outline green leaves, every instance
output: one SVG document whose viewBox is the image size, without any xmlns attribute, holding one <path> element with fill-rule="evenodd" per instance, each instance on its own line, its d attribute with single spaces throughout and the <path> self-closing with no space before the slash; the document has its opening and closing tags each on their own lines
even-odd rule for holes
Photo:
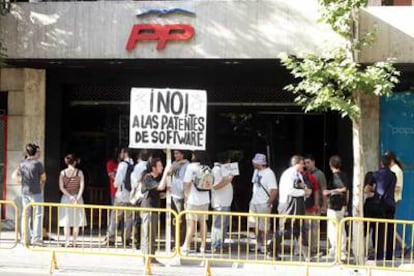
<svg viewBox="0 0 414 276">
<path fill-rule="evenodd" d="M 394 67 L 390 61 L 377 63 L 364 68 L 349 57 L 346 50 L 342 48 L 338 48 L 332 54 L 333 58 L 328 60 L 319 57 L 314 55 L 308 55 L 305 59 L 300 60 L 292 56 L 281 56 L 282 63 L 294 76 L 299 82 L 286 86 L 284 89 L 293 93 L 296 95 L 295 101 L 304 108 L 305 112 L 312 111 L 322 111 L 333 110 L 338 111 L 344 116 L 348 116 L 352 119 L 358 118 L 360 114 L 360 110 L 354 99 L 354 93 L 373 93 L 378 96 L 390 94 L 398 80 L 399 73 Z"/>
<path fill-rule="evenodd" d="M 295 102 L 303 107 L 304 111 L 324 111 L 333 110 L 338 111 L 344 116 L 348 116 L 354 120 L 360 117 L 360 111 L 356 97 L 358 93 L 373 94 L 379 96 L 391 94 L 400 74 L 393 65 L 392 60 L 381 62 L 366 66 L 357 63 L 353 57 L 353 52 L 373 43 L 376 31 L 371 31 L 356 37 L 354 31 L 356 25 L 358 9 L 367 6 L 367 0 L 318 0 L 322 7 L 320 21 L 329 24 L 334 31 L 346 39 L 348 43 L 342 47 L 335 48 L 330 54 L 331 58 L 326 59 L 313 55 L 307 55 L 304 59 L 300 60 L 293 56 L 281 55 L 281 62 L 292 74 L 298 81 L 293 84 L 287 85 L 284 89 L 296 95 Z"/>
<path fill-rule="evenodd" d="M 333 30 L 340 35 L 348 40 L 352 38 L 354 34 L 353 29 L 354 21 L 357 20 L 357 16 L 356 11 L 366 6 L 368 1 L 366 0 L 319 0 L 319 3 L 322 7 L 320 11 L 321 13 L 321 17 L 319 21 L 330 25 Z"/>
</svg>

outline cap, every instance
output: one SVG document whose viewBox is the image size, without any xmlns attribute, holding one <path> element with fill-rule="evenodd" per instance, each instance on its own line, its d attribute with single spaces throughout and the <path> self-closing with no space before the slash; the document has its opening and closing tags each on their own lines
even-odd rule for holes
<svg viewBox="0 0 414 276">
<path fill-rule="evenodd" d="M 266 159 L 266 155 L 260 153 L 256 153 L 253 159 L 252 160 L 253 163 L 259 165 L 267 165 Z"/>
</svg>

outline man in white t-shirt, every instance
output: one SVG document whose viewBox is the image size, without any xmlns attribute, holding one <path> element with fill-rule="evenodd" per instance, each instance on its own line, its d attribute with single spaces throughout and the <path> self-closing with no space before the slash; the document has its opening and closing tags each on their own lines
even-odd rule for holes
<svg viewBox="0 0 414 276">
<path fill-rule="evenodd" d="M 272 209 L 273 204 L 277 196 L 277 181 L 274 172 L 269 168 L 267 166 L 266 155 L 257 152 L 252 161 L 253 167 L 255 168 L 252 179 L 253 187 L 253 194 L 250 202 L 249 209 L 249 214 L 270 214 Z M 254 232 L 256 236 L 257 247 L 255 249 L 260 251 L 261 253 L 265 253 L 265 243 L 268 237 L 267 233 L 270 227 L 270 219 L 258 218 L 254 216 L 249 216 L 249 229 Z"/>
<path fill-rule="evenodd" d="M 185 210 L 192 211 L 208 211 L 210 202 L 210 196 L 209 191 L 198 191 L 194 185 L 194 182 L 196 178 L 200 177 L 201 165 L 209 165 L 209 160 L 206 152 L 202 151 L 194 151 L 192 157 L 191 163 L 187 166 L 183 180 L 184 184 L 184 198 Z M 186 214 L 186 235 L 184 243 L 180 250 L 182 254 L 187 254 L 192 241 L 193 236 L 196 230 L 197 221 L 200 223 L 201 243 L 199 252 L 204 253 L 206 244 L 207 230 L 206 221 L 209 215 L 191 214 Z"/>
<path fill-rule="evenodd" d="M 142 179 L 147 169 L 148 162 L 151 157 L 151 152 L 146 149 L 141 149 L 138 156 L 137 162 L 131 175 L 131 187 L 134 189 L 142 189 L 138 186 Z M 133 225 L 134 229 L 133 229 L 135 245 L 136 249 L 140 249 L 141 233 L 141 218 L 138 211 L 133 214 L 134 221 Z M 138 203 L 135 204 L 139 207 Z"/>
<path fill-rule="evenodd" d="M 189 165 L 189 161 L 186 158 L 187 152 L 183 150 L 174 150 L 173 152 L 175 161 L 172 164 L 170 172 L 171 176 L 171 191 L 172 203 L 172 207 L 178 214 L 184 210 L 184 178 L 187 167 Z M 180 221 L 181 224 L 179 228 L 180 232 L 180 241 L 181 245 L 184 242 L 185 238 L 186 227 L 185 222 Z"/>
<path fill-rule="evenodd" d="M 230 159 L 227 153 L 222 153 L 218 159 L 219 162 L 215 163 L 212 171 L 214 176 L 214 183 L 211 195 L 211 205 L 214 210 L 220 212 L 229 212 L 231 208 L 231 204 L 233 199 L 233 189 L 232 185 L 233 175 L 223 175 L 221 165 L 228 163 L 230 163 Z M 218 251 L 222 249 L 224 244 L 224 236 L 229 224 L 229 216 L 225 215 L 221 215 L 219 216 L 213 216 L 212 228 L 211 233 L 211 248 L 213 252 Z"/>
<path fill-rule="evenodd" d="M 115 196 L 114 206 L 123 207 L 123 206 L 127 207 L 131 206 L 129 199 L 130 193 L 125 187 L 125 183 L 127 175 L 128 166 L 134 164 L 133 160 L 130 157 L 130 149 L 126 148 L 122 148 L 121 151 L 120 156 L 122 160 L 118 165 L 117 172 L 115 176 L 114 185 L 117 189 Z M 132 228 L 134 222 L 132 216 L 133 216 L 132 212 L 128 211 L 120 210 L 113 210 L 111 216 L 111 220 L 107 230 L 107 236 L 106 241 L 108 245 L 112 246 L 116 244 L 116 230 L 121 222 L 124 224 L 124 232 L 122 236 L 123 242 L 124 245 L 129 246 L 131 242 L 131 238 Z M 126 240 L 123 239 L 126 237 Z"/>
<path fill-rule="evenodd" d="M 291 159 L 291 166 L 282 173 L 279 184 L 279 198 L 278 213 L 287 216 L 298 215 L 305 216 L 305 197 L 309 197 L 313 190 L 307 186 L 302 174 L 304 170 L 305 165 L 303 156 L 295 155 Z M 302 250 L 305 260 L 309 259 L 307 245 L 308 245 L 307 236 L 305 233 L 306 223 L 304 219 L 293 219 L 284 217 L 279 220 L 279 233 L 277 241 L 277 254 L 279 253 L 281 246 L 281 241 L 284 234 L 289 233 L 295 240 L 295 244 L 303 243 L 299 246 Z"/>
</svg>

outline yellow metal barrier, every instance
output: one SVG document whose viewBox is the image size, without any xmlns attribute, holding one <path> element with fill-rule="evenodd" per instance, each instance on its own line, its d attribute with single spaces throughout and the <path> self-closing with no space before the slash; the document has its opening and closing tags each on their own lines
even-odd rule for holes
<svg viewBox="0 0 414 276">
<path fill-rule="evenodd" d="M 176 254 L 174 248 L 166 247 L 165 239 L 164 216 L 170 215 L 176 219 L 177 214 L 172 210 L 149 208 L 142 208 L 126 206 L 83 205 L 73 204 L 42 203 L 29 203 L 24 210 L 24 225 L 25 246 L 32 250 L 85 254 L 118 255 L 140 256 L 148 258 L 173 258 Z M 29 217 L 35 218 L 36 207 L 41 208 L 42 220 L 49 236 L 48 240 L 39 241 L 29 240 Z M 34 223 L 30 227 L 34 228 Z"/>
<path fill-rule="evenodd" d="M 14 231 L 11 230 L 7 231 L 3 221 L 2 221 L 0 217 L 0 249 L 9 249 L 13 248 L 17 245 L 18 241 L 19 225 L 18 223 L 19 213 L 18 207 L 16 206 L 15 202 L 12 201 L 0 200 L 0 215 L 4 209 L 4 208 L 11 207 L 14 211 L 14 221 L 13 225 Z"/>
<path fill-rule="evenodd" d="M 368 218 L 348 217 L 341 221 L 341 227 L 347 228 L 349 233 L 352 233 L 354 227 L 359 227 L 363 230 L 364 234 L 357 237 L 355 242 L 359 245 L 363 245 L 363 250 L 362 255 L 363 263 L 359 264 L 348 261 L 343 262 L 343 265 L 350 268 L 356 268 L 365 269 L 369 271 L 376 270 L 403 271 L 414 272 L 414 257 L 412 249 L 414 245 L 414 221 L 395 220 L 372 218 Z M 347 238 L 347 243 L 346 248 L 348 257 L 352 254 L 351 240 Z M 408 237 L 411 242 L 407 245 L 405 241 Z M 401 237 L 400 242 L 397 236 Z M 398 231 L 402 234 L 397 235 Z"/>
<path fill-rule="evenodd" d="M 183 259 L 200 261 L 244 263 L 282 264 L 291 265 L 304 264 L 308 266 L 332 266 L 336 263 L 335 254 L 329 256 L 329 246 L 325 234 L 320 227 L 312 229 L 312 220 L 325 223 L 329 222 L 337 226 L 337 221 L 325 217 L 309 216 L 299 216 L 264 214 L 237 213 L 233 212 L 195 211 L 182 211 L 178 216 L 179 222 L 187 223 L 187 233 L 185 241 L 178 241 L 182 245 L 178 250 L 178 255 Z M 212 227 L 210 240 L 211 250 L 206 250 L 206 245 L 208 241 L 206 230 L 206 226 L 204 222 L 209 216 Z M 318 238 L 311 240 L 312 234 Z M 199 220 L 197 224 L 193 224 L 195 220 Z"/>
</svg>

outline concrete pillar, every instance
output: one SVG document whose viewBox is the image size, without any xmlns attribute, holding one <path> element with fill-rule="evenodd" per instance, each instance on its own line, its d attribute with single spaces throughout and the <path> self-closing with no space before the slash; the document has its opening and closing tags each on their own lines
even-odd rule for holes
<svg viewBox="0 0 414 276">
<path fill-rule="evenodd" d="M 7 159 L 6 200 L 14 200 L 20 205 L 21 191 L 21 186 L 11 178 L 12 173 L 17 167 L 24 155 L 24 147 L 28 142 L 33 142 L 39 145 L 42 151 L 44 149 L 45 135 L 45 100 L 46 92 L 45 87 L 46 75 L 44 70 L 6 68 L 8 69 L 1 69 L 0 80 L 0 90 L 8 93 L 8 119 L 7 142 Z M 8 209 L 6 217 L 13 220 L 14 216 L 12 210 Z M 44 157 L 42 156 L 42 163 Z"/>
</svg>

